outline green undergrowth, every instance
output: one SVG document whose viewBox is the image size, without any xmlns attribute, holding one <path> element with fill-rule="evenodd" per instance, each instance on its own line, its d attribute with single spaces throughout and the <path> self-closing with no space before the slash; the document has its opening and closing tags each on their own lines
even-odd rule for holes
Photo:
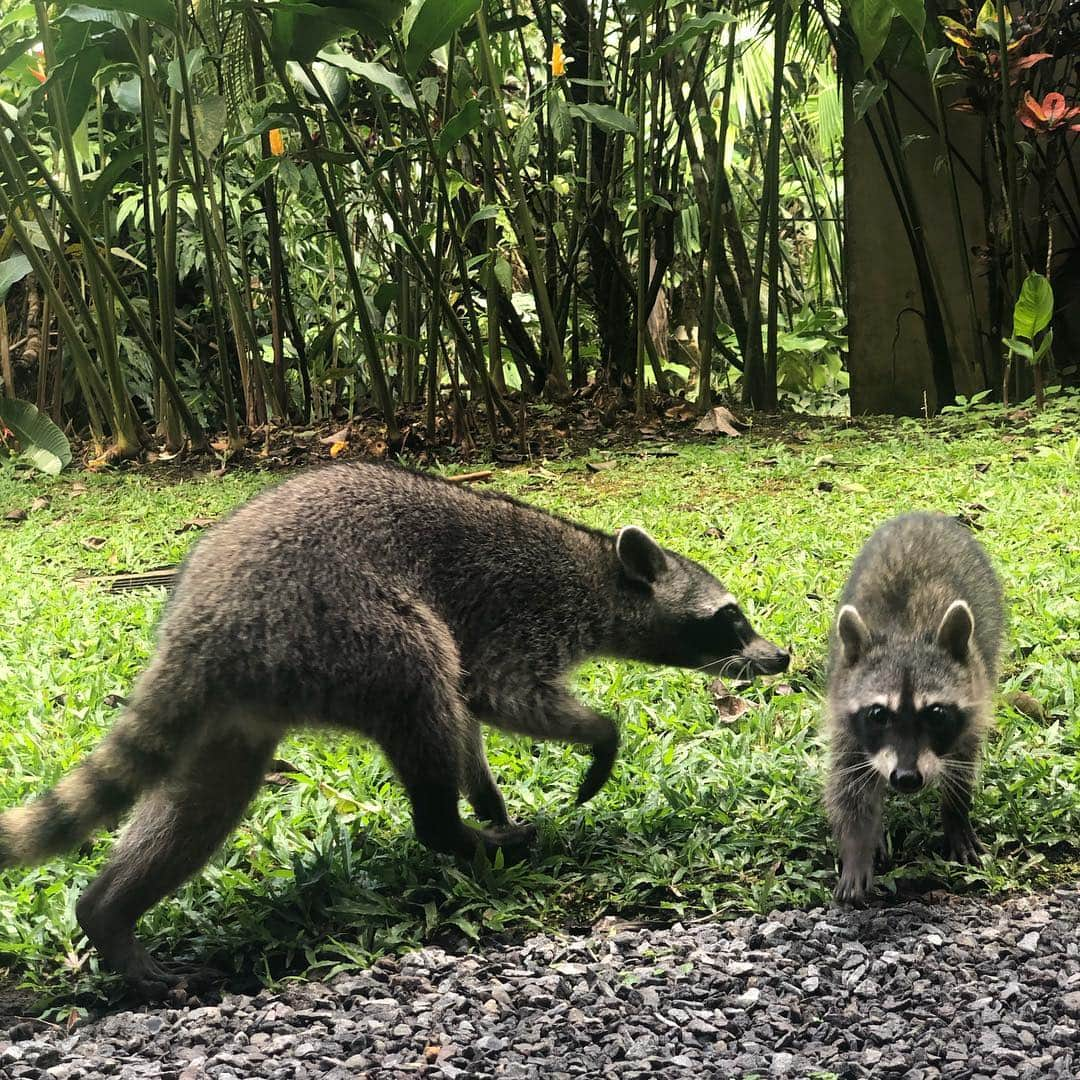
<svg viewBox="0 0 1080 1080">
<path fill-rule="evenodd" d="M 824 763 L 819 726 L 826 633 L 834 602 L 854 553 L 880 520 L 909 508 L 936 508 L 972 521 L 1008 583 L 1012 625 L 1002 693 L 1024 690 L 1040 702 L 1046 716 L 1034 720 L 1001 701 L 974 814 L 990 855 L 979 869 L 958 868 L 931 856 L 937 815 L 931 795 L 892 804 L 888 815 L 895 866 L 878 880 L 883 894 L 935 887 L 990 893 L 1034 887 L 1075 876 L 1080 833 L 1080 525 L 1080 411 L 1074 401 L 1024 423 L 998 427 L 970 415 L 928 425 L 913 421 L 752 433 L 737 440 L 590 456 L 613 467 L 590 470 L 582 459 L 540 462 L 496 473 L 495 485 L 531 502 L 606 529 L 636 521 L 672 547 L 704 562 L 738 595 L 763 633 L 795 649 L 792 672 L 741 691 L 750 708 L 732 720 L 718 716 L 706 675 L 607 662 L 588 663 L 576 681 L 583 699 L 618 716 L 624 735 L 621 756 L 608 787 L 582 810 L 572 802 L 586 760 L 574 749 L 489 734 L 489 754 L 514 816 L 538 822 L 541 842 L 533 860 L 511 868 L 463 867 L 423 850 L 411 836 L 407 802 L 376 751 L 348 736 L 299 735 L 282 744 L 280 770 L 211 867 L 143 919 L 142 935 L 157 952 L 275 978 L 298 972 L 332 973 L 406 946 L 589 925 L 602 917 L 687 920 L 826 902 L 835 876 L 819 799 Z M 20 523 L 0 525 L 0 805 L 13 806 L 46 787 L 95 743 L 152 649 L 152 627 L 166 597 L 161 589 L 114 595 L 78 577 L 174 564 L 198 535 L 192 520 L 216 517 L 276 477 L 250 472 L 172 482 L 137 474 L 18 476 L 0 473 L 0 514 L 49 498 Z M 0 950 L 9 978 L 57 1003 L 118 990 L 100 973 L 73 919 L 74 900 L 107 855 L 110 838 L 103 835 L 82 850 L 43 866 L 0 873 Z"/>
</svg>

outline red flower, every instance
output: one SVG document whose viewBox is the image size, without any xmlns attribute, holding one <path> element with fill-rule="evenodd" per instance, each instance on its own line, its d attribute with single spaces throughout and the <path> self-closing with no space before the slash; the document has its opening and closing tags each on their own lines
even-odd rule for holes
<svg viewBox="0 0 1080 1080">
<path fill-rule="evenodd" d="M 1024 126 L 1041 133 L 1050 133 L 1063 128 L 1072 131 L 1080 132 L 1080 105 L 1069 106 L 1063 95 L 1057 92 L 1048 92 L 1040 103 L 1030 92 L 1026 92 L 1024 98 L 1017 111 L 1017 117 Z"/>
</svg>

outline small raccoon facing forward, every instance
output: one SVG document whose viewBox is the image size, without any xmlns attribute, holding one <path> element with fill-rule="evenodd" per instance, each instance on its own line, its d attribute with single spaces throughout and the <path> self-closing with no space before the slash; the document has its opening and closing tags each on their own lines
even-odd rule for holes
<svg viewBox="0 0 1080 1080">
<path fill-rule="evenodd" d="M 886 788 L 909 794 L 931 784 L 939 786 L 946 855 L 960 862 L 976 862 L 982 849 L 969 821 L 972 785 L 982 744 L 992 718 L 991 707 L 1005 622 L 1001 585 L 982 546 L 956 520 L 940 514 L 912 513 L 893 519 L 879 528 L 861 550 L 842 595 L 831 639 L 827 698 L 831 751 L 825 803 L 842 865 L 836 898 L 852 903 L 864 899 L 872 886 L 874 858 L 881 839 L 881 806 Z"/>
</svg>

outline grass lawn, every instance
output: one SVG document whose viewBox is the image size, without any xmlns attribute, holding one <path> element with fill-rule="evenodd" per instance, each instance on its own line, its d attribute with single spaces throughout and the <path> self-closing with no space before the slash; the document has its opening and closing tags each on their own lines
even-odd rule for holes
<svg viewBox="0 0 1080 1080">
<path fill-rule="evenodd" d="M 589 924 L 605 914 L 673 920 L 826 902 L 835 878 L 820 801 L 824 759 L 819 727 L 826 634 L 836 597 L 856 550 L 880 521 L 907 508 L 935 508 L 973 520 L 1007 584 L 1012 626 L 1001 691 L 1027 690 L 1047 714 L 1036 721 L 1001 703 L 973 819 L 992 856 L 977 871 L 945 864 L 928 853 L 936 831 L 936 800 L 930 795 L 891 804 L 888 820 L 897 865 L 878 884 L 891 892 L 936 883 L 952 889 L 1009 890 L 1075 876 L 1080 856 L 1080 401 L 1076 397 L 1025 426 L 994 426 L 981 417 L 810 428 L 679 447 L 673 457 L 620 452 L 613 468 L 592 473 L 580 459 L 539 463 L 498 472 L 495 484 L 529 501 L 605 528 L 639 522 L 666 544 L 709 565 L 742 600 L 762 633 L 795 649 L 792 672 L 744 691 L 751 708 L 733 720 L 718 717 L 705 675 L 598 661 L 582 670 L 577 683 L 583 699 L 618 716 L 625 734 L 621 758 L 605 791 L 580 811 L 572 797 L 587 760 L 572 748 L 489 735 L 489 754 L 513 815 L 540 824 L 541 847 L 530 864 L 472 872 L 426 851 L 412 838 L 407 802 L 377 752 L 349 737 L 297 736 L 280 747 L 289 769 L 261 792 L 241 828 L 205 872 L 145 918 L 141 934 L 157 952 L 272 976 L 315 969 L 324 974 L 417 942 Z M 28 476 L 0 471 L 0 514 L 44 496 L 51 501 L 19 524 L 0 523 L 0 806 L 11 806 L 44 789 L 96 742 L 149 653 L 164 591 L 115 594 L 72 583 L 79 574 L 150 568 L 177 561 L 198 534 L 183 523 L 219 515 L 276 477 L 246 472 L 173 484 L 136 474 Z M 82 850 L 38 868 L 0 872 L 0 965 L 12 981 L 61 1001 L 116 986 L 100 975 L 73 918 L 74 901 L 109 851 L 104 835 Z"/>
</svg>

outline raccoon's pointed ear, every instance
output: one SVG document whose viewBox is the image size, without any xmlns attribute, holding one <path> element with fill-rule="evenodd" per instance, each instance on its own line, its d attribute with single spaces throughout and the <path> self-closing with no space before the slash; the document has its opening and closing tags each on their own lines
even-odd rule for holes
<svg viewBox="0 0 1080 1080">
<path fill-rule="evenodd" d="M 626 526 L 619 530 L 616 536 L 616 553 L 624 571 L 630 579 L 642 584 L 652 585 L 666 567 L 666 557 L 664 551 L 649 535 L 646 531 L 636 526 Z"/>
<path fill-rule="evenodd" d="M 870 645 L 870 633 L 858 610 L 852 605 L 844 605 L 839 612 L 837 622 L 837 633 L 842 649 L 844 662 L 850 665 L 856 663 Z"/>
<path fill-rule="evenodd" d="M 937 644 L 948 652 L 953 658 L 962 663 L 967 661 L 971 652 L 974 633 L 974 617 L 970 607 L 963 599 L 957 599 L 950 604 L 943 617 L 937 633 Z"/>
</svg>

